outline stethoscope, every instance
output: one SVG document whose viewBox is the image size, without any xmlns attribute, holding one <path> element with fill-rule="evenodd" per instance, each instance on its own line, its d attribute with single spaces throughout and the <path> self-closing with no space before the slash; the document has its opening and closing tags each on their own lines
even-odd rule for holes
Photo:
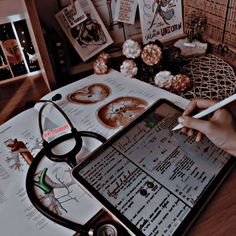
<svg viewBox="0 0 236 236">
<path fill-rule="evenodd" d="M 83 143 L 82 137 L 94 138 L 98 140 L 103 143 L 106 142 L 106 138 L 99 134 L 89 131 L 77 131 L 68 117 L 65 113 L 54 101 L 61 99 L 61 95 L 57 94 L 50 100 L 41 100 L 37 102 L 44 103 L 41 107 L 39 111 L 39 116 L 38 120 L 40 133 L 43 140 L 43 147 L 33 160 L 29 168 L 26 179 L 26 188 L 28 196 L 35 208 L 45 216 L 56 223 L 75 231 L 81 235 L 98 236 L 107 235 L 114 236 L 118 236 L 129 235 L 127 231 L 117 222 L 112 220 L 101 222 L 97 224 L 94 228 L 88 225 L 84 225 L 76 223 L 58 215 L 51 211 L 45 206 L 41 203 L 34 190 L 35 186 L 35 182 L 34 177 L 38 166 L 41 161 L 45 156 L 52 161 L 57 162 L 66 162 L 72 169 L 77 164 L 76 160 L 76 156 L 80 151 L 82 149 Z M 71 132 L 63 135 L 57 138 L 50 142 L 46 141 L 43 137 L 42 114 L 45 108 L 49 104 L 56 108 L 65 119 L 68 123 Z M 61 155 L 57 154 L 52 151 L 54 147 L 70 139 L 74 139 L 75 143 L 74 147 L 66 153 Z"/>
</svg>

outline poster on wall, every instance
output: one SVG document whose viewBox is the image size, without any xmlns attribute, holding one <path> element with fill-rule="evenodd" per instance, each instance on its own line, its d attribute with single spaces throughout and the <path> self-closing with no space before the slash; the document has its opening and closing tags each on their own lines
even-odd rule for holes
<svg viewBox="0 0 236 236">
<path fill-rule="evenodd" d="M 55 16 L 59 24 L 75 49 L 82 59 L 84 61 L 85 61 L 92 57 L 107 47 L 112 44 L 113 41 L 106 28 L 95 8 L 90 0 L 80 0 L 79 2 L 81 7 L 85 13 L 87 17 L 87 19 L 81 23 L 72 28 L 70 26 L 64 15 L 60 10 Z"/>
<path fill-rule="evenodd" d="M 27 25 L 26 20 L 25 19 L 18 21 L 14 22 L 14 24 L 18 37 L 20 44 L 28 66 L 30 72 L 36 71 L 40 69 L 37 57 L 36 56 L 35 50 L 33 46 L 32 42 Z"/>
<path fill-rule="evenodd" d="M 132 24 L 123 23 L 116 20 L 116 17 L 122 8 L 120 6 L 121 1 L 115 0 L 91 0 L 101 18 L 109 32 L 112 38 L 114 43 L 112 47 L 108 47 L 111 51 L 120 50 L 120 45 L 122 45 L 125 40 L 128 39 L 132 38 L 132 39 L 137 41 L 141 41 L 142 36 L 141 35 L 141 27 L 139 19 L 136 14 L 134 20 L 133 18 L 135 16 L 129 13 L 135 13 L 136 9 L 135 5 L 135 1 L 129 0 L 130 1 L 125 1 L 128 6 L 129 6 L 127 10 L 128 15 L 124 15 L 127 20 L 127 16 L 131 21 L 131 19 L 132 18 Z M 132 16 L 130 19 L 129 16 Z"/>
<path fill-rule="evenodd" d="M 137 7 L 137 1 L 135 0 L 117 0 L 115 14 L 115 20 L 117 20 L 117 21 L 129 24 L 134 24 L 135 20 L 136 11 Z"/>
<path fill-rule="evenodd" d="M 143 43 L 145 44 L 152 41 L 159 40 L 163 42 L 182 36 L 183 36 L 183 30 L 182 7 L 182 0 L 138 0 L 139 6 L 140 17 L 142 33 Z"/>
<path fill-rule="evenodd" d="M 14 77 L 26 74 L 27 72 L 26 66 L 24 60 L 23 55 L 21 51 L 21 47 L 18 43 L 12 27 L 11 23 L 7 23 L 5 24 L 1 24 L 0 27 L 0 39 L 1 43 L 6 59 L 10 66 Z"/>
</svg>

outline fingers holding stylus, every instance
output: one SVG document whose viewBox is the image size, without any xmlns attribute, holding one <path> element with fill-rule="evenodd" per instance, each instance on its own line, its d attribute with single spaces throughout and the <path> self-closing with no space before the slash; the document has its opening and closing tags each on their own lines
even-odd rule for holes
<svg viewBox="0 0 236 236">
<path fill-rule="evenodd" d="M 217 103 L 217 101 L 208 100 L 202 99 L 193 99 L 189 104 L 186 109 L 183 113 L 181 117 L 179 117 L 178 122 L 184 126 L 180 131 L 186 134 L 190 137 L 191 137 L 195 134 L 194 130 L 198 130 L 197 134 L 196 135 L 196 140 L 197 142 L 201 141 L 203 136 L 202 132 L 203 132 L 206 130 L 208 123 L 203 120 L 195 119 L 189 116 L 190 115 L 195 111 L 203 110 Z M 199 128 L 200 126 L 200 130 Z"/>
<path fill-rule="evenodd" d="M 203 137 L 202 133 L 206 133 L 206 130 L 208 130 L 209 122 L 204 120 L 193 118 L 189 116 L 183 116 L 178 119 L 178 122 L 185 127 L 181 129 L 181 131 L 191 137 L 196 133 L 193 131 L 197 130 L 198 131 L 196 137 L 196 141 L 201 141 L 202 137 Z"/>
<path fill-rule="evenodd" d="M 236 95 L 234 95 L 216 104 L 216 101 L 205 100 L 201 99 L 195 99 L 191 102 L 183 113 L 181 117 L 179 117 L 178 122 L 184 127 L 180 130 L 189 136 L 193 136 L 196 132 L 196 141 L 201 141 L 204 135 L 217 146 L 232 155 L 236 156 L 236 151 L 235 147 L 236 137 L 236 103 L 233 99 L 236 99 Z M 193 117 L 193 111 L 203 109 L 203 110 L 204 116 L 199 116 L 201 112 Z M 208 109 L 208 113 L 206 112 L 204 113 Z M 209 109 L 211 111 L 209 114 Z"/>
</svg>

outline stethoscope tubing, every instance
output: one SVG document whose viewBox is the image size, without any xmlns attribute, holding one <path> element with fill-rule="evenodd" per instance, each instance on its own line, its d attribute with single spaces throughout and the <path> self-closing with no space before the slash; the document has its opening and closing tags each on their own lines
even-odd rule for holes
<svg viewBox="0 0 236 236">
<path fill-rule="evenodd" d="M 39 111 L 39 127 L 41 136 L 43 140 L 43 148 L 36 156 L 32 162 L 28 170 L 26 178 L 26 190 L 29 198 L 32 203 L 36 209 L 49 219 L 56 223 L 61 225 L 76 232 L 87 235 L 93 235 L 93 229 L 87 226 L 76 223 L 60 216 L 51 211 L 45 206 L 41 203 L 38 197 L 34 188 L 36 188 L 35 183 L 34 177 L 37 170 L 39 164 L 42 159 L 46 156 L 51 160 L 57 162 L 66 162 L 71 168 L 75 167 L 76 163 L 76 156 L 82 148 L 82 137 L 87 137 L 94 138 L 102 142 L 102 143 L 106 142 L 106 138 L 101 135 L 100 134 L 88 131 L 79 131 L 75 128 L 70 120 L 63 110 L 54 102 L 50 100 L 41 100 L 38 102 L 43 102 L 43 104 Z M 55 139 L 56 140 L 51 141 L 50 143 L 43 139 L 42 117 L 42 113 L 44 109 L 48 104 L 51 104 L 61 113 L 68 123 L 71 129 L 71 132 Z M 72 150 L 67 153 L 62 155 L 58 155 L 54 153 L 51 149 L 62 142 L 74 138 L 76 142 Z"/>
<path fill-rule="evenodd" d="M 26 190 L 29 198 L 31 202 L 37 210 L 49 219 L 58 224 L 75 231 L 76 232 L 82 233 L 86 235 L 88 235 L 91 229 L 86 227 L 86 226 L 73 222 L 54 213 L 41 203 L 38 197 L 34 188 L 34 176 L 37 170 L 37 168 L 40 162 L 45 155 L 44 149 L 42 149 L 36 156 L 31 164 L 27 173 L 26 180 Z"/>
</svg>

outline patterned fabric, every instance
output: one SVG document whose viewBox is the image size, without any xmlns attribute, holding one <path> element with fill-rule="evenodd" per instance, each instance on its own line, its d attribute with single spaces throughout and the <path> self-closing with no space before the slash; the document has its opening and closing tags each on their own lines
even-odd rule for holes
<svg viewBox="0 0 236 236">
<path fill-rule="evenodd" d="M 211 54 L 206 54 L 208 55 L 197 57 L 193 57 L 186 59 L 187 64 L 186 62 L 185 66 L 181 69 L 181 73 L 188 75 L 192 83 L 192 88 L 189 90 L 181 94 L 180 95 L 188 99 L 191 99 L 197 97 L 211 99 L 216 99 L 221 100 L 235 93 L 236 91 L 236 78 L 235 73 L 232 67 L 227 63 L 220 58 L 215 56 Z"/>
</svg>

